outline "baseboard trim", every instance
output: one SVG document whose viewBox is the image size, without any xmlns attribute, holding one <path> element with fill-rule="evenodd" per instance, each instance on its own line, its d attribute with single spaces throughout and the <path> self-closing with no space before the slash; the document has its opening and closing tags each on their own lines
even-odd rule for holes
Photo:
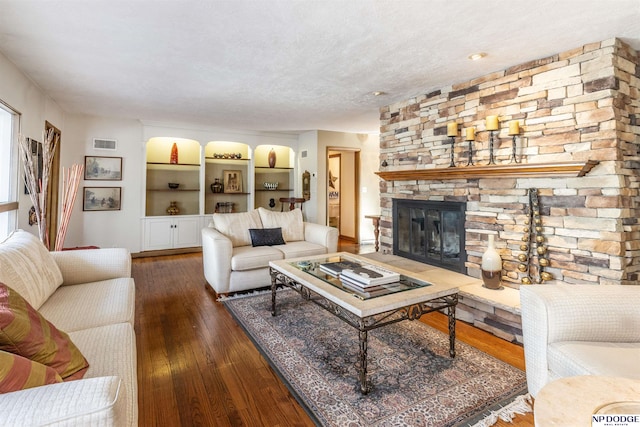
<svg viewBox="0 0 640 427">
<path fill-rule="evenodd" d="M 143 251 L 136 253 L 131 254 L 132 258 L 155 257 L 157 256 L 174 255 L 192 253 L 198 252 L 202 252 L 202 247 L 191 247 L 189 248 L 185 248 L 171 249 L 161 250 Z"/>
</svg>

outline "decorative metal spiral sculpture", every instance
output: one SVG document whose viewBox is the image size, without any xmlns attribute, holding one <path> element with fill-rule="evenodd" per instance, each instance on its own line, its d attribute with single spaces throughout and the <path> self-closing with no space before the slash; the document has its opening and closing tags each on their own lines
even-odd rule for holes
<svg viewBox="0 0 640 427">
<path fill-rule="evenodd" d="M 518 259 L 521 263 L 517 266 L 519 271 L 527 274 L 520 279 L 522 284 L 542 283 L 544 281 L 552 280 L 554 276 L 544 270 L 550 263 L 547 257 L 547 248 L 544 243 L 545 238 L 542 232 L 543 228 L 537 189 L 531 187 L 528 191 L 529 197 L 528 217 L 524 222 L 525 226 L 523 229 L 524 234 L 520 248 L 524 253 L 518 255 Z M 532 270 L 532 265 L 534 266 L 538 276 Z M 532 257 L 533 247 L 535 244 L 535 253 Z M 534 265 L 534 259 L 537 260 L 537 266 Z"/>
</svg>

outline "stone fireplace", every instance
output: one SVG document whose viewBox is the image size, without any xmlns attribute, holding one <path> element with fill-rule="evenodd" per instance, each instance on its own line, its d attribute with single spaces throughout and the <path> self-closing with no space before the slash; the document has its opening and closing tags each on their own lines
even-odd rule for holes
<svg viewBox="0 0 640 427">
<path fill-rule="evenodd" d="M 394 254 L 418 261 L 442 267 L 453 271 L 466 273 L 465 263 L 466 259 L 464 221 L 466 204 L 458 202 L 428 201 L 417 200 L 393 199 L 393 250 Z"/>
<path fill-rule="evenodd" d="M 543 234 L 550 264 L 547 269 L 554 277 L 548 283 L 637 284 L 640 267 L 640 65 L 637 53 L 618 38 L 581 47 L 447 87 L 381 108 L 380 162 L 381 197 L 380 246 L 382 252 L 404 251 L 405 246 L 396 244 L 400 233 L 393 207 L 401 200 L 465 204 L 464 231 L 460 239 L 465 254 L 463 273 L 480 279 L 480 261 L 487 244 L 487 234 L 495 234 L 497 248 L 503 260 L 503 284 L 517 289 L 523 276 L 518 269 L 525 220 L 528 216 L 528 189 L 537 188 L 541 207 Z M 455 121 L 463 135 L 466 128 L 475 127 L 474 156 L 476 166 L 466 166 L 469 145 L 458 137 L 453 147 L 455 166 L 449 167 L 451 146 L 447 137 L 447 125 Z M 500 129 L 494 134 L 496 166 L 489 165 L 489 133 L 485 128 L 485 118 L 490 115 L 500 116 Z M 518 121 L 522 130 L 516 139 L 518 164 L 511 163 L 512 140 L 508 133 L 510 121 Z M 435 221 L 425 214 L 423 225 L 418 218 L 409 218 L 409 227 L 422 229 Z"/>
</svg>

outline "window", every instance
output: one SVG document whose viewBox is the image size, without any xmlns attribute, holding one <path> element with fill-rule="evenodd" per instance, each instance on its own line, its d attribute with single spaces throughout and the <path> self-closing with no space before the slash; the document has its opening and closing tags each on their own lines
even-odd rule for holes
<svg viewBox="0 0 640 427">
<path fill-rule="evenodd" d="M 17 140 L 19 125 L 19 113 L 0 101 L 0 240 L 4 239 L 6 236 L 16 228 L 18 207 L 18 151 Z"/>
</svg>

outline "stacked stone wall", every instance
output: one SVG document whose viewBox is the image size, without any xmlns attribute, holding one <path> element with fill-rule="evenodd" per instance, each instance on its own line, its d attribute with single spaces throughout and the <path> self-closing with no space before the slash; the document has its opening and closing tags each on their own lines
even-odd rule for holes
<svg viewBox="0 0 640 427">
<path fill-rule="evenodd" d="M 500 126 L 494 146 L 497 164 L 509 163 L 512 150 L 508 127 L 509 121 L 518 120 L 522 130 L 517 139 L 517 156 L 520 161 L 531 164 L 595 160 L 600 163 L 584 177 L 548 177 L 394 181 L 381 181 L 381 251 L 392 252 L 392 199 L 397 198 L 467 202 L 466 229 L 467 274 L 480 278 L 479 266 L 489 232 L 497 234 L 496 244 L 504 261 L 503 282 L 517 289 L 524 275 L 517 268 L 528 205 L 528 188 L 538 189 L 542 211 L 543 231 L 551 265 L 545 269 L 555 277 L 549 283 L 635 284 L 640 270 L 640 201 L 638 168 L 640 162 L 640 65 L 637 52 L 618 39 L 612 39 L 530 62 L 381 108 L 380 160 L 384 171 L 447 168 L 450 160 L 450 148 L 446 124 L 456 120 L 464 136 L 464 128 L 475 127 L 474 159 L 476 164 L 487 164 L 489 156 L 489 133 L 485 128 L 485 118 L 490 115 L 500 116 Z M 453 149 L 457 168 L 465 168 L 468 156 L 468 144 L 459 136 Z"/>
</svg>

